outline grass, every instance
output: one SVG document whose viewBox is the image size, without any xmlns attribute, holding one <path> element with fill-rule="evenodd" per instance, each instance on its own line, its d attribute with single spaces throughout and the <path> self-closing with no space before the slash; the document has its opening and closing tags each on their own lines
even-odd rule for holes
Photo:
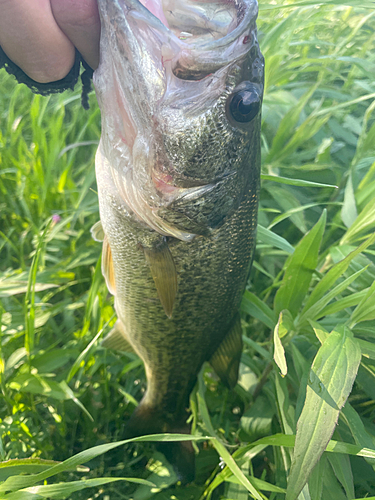
<svg viewBox="0 0 375 500">
<path fill-rule="evenodd" d="M 130 416 L 145 389 L 144 369 L 136 355 L 109 352 L 99 347 L 99 339 L 115 321 L 112 301 L 100 272 L 100 246 L 91 239 L 89 228 L 99 219 L 94 171 L 94 154 L 100 135 L 100 114 L 92 94 L 89 113 L 81 109 L 79 91 L 46 98 L 34 95 L 2 71 L 0 75 L 0 321 L 1 325 L 0 368 L 2 397 L 0 401 L 0 482 L 0 498 L 21 500 L 43 498 L 165 500 L 211 499 L 244 500 L 248 498 L 334 500 L 375 497 L 375 122 L 375 13 L 370 2 L 345 6 L 334 1 L 325 3 L 299 2 L 299 7 L 262 3 L 258 25 L 260 42 L 266 61 L 266 84 L 262 124 L 263 173 L 257 250 L 251 278 L 242 303 L 244 342 L 240 379 L 235 391 L 228 392 L 206 366 L 191 397 L 193 433 L 199 449 L 196 484 L 185 487 L 178 485 L 172 469 L 150 443 L 137 441 L 117 446 L 123 423 Z"/>
</svg>

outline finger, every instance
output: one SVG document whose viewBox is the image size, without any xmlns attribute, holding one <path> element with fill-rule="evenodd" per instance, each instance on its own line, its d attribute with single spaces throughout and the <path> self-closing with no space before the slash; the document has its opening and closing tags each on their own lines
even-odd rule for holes
<svg viewBox="0 0 375 500">
<path fill-rule="evenodd" d="M 95 70 L 99 63 L 100 21 L 96 0 L 50 0 L 53 14 L 60 28 L 64 32 L 77 48 L 89 65 Z"/>
<path fill-rule="evenodd" d="M 0 0 L 0 44 L 7 56 L 25 72 L 28 76 L 37 81 L 43 83 L 59 80 L 67 75 L 74 63 L 75 51 L 73 44 L 58 26 L 53 16 L 49 0 Z"/>
</svg>

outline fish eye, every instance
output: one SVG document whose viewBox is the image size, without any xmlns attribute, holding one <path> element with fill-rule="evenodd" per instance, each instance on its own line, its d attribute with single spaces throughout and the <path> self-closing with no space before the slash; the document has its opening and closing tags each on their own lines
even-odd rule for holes
<svg viewBox="0 0 375 500">
<path fill-rule="evenodd" d="M 261 106 L 261 99 L 258 88 L 252 82 L 242 82 L 235 90 L 229 99 L 228 107 L 231 118 L 240 123 L 248 123 L 253 120 L 260 110 Z"/>
</svg>

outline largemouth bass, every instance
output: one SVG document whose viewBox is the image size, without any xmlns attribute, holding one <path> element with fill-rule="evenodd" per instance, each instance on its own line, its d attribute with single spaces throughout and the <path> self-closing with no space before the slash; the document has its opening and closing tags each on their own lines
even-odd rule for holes
<svg viewBox="0 0 375 500">
<path fill-rule="evenodd" d="M 188 400 L 202 364 L 207 360 L 227 387 L 233 388 L 237 381 L 242 344 L 239 311 L 241 297 L 249 275 L 255 242 L 260 171 L 260 114 L 263 92 L 263 60 L 256 37 L 257 4 L 255 0 L 144 0 L 143 4 L 136 0 L 98 0 L 102 27 L 100 64 L 94 75 L 94 82 L 102 116 L 102 135 L 96 158 L 96 167 L 101 223 L 94 228 L 93 236 L 103 240 L 103 271 L 109 290 L 114 296 L 118 321 L 104 342 L 104 346 L 135 351 L 144 362 L 147 379 L 147 391 L 124 430 L 126 437 L 161 432 L 189 432 L 186 424 Z M 165 450 L 183 479 L 193 478 L 194 460 L 191 444 L 181 443 Z"/>
</svg>

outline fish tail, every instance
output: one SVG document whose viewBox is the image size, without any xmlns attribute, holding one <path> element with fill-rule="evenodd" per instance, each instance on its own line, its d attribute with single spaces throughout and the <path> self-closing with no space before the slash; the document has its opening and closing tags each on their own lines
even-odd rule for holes
<svg viewBox="0 0 375 500">
<path fill-rule="evenodd" d="M 169 433 L 190 434 L 190 428 L 183 419 L 169 423 L 166 419 L 164 415 L 154 409 L 140 403 L 125 426 L 124 438 L 127 439 L 144 435 L 164 433 Z M 157 450 L 164 454 L 173 467 L 179 480 L 184 484 L 188 483 L 194 480 L 195 476 L 195 453 L 191 441 L 182 441 L 178 442 L 155 442 Z"/>
</svg>

